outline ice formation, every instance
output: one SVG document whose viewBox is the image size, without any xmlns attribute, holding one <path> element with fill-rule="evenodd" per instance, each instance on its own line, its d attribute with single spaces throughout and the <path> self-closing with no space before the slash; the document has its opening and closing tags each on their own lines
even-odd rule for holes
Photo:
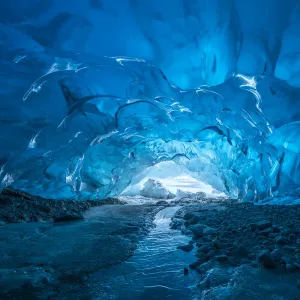
<svg viewBox="0 0 300 300">
<path fill-rule="evenodd" d="M 299 198 L 300 190 L 300 55 L 300 6 L 297 0 L 266 0 L 197 0 L 193 1 L 169 0 L 113 0 L 67 1 L 47 0 L 42 2 L 31 0 L 24 2 L 13 0 L 0 3 L 1 66 L 0 153 L 0 188 L 10 185 L 45 197 L 86 199 L 118 195 L 132 183 L 132 179 L 150 167 L 165 161 L 171 161 L 186 169 L 198 179 L 231 197 L 251 201 L 271 197 Z"/>
<path fill-rule="evenodd" d="M 145 183 L 143 188 L 140 192 L 140 195 L 144 197 L 159 199 L 170 199 L 175 198 L 175 195 L 173 194 L 165 187 L 158 181 L 152 179 L 148 179 Z"/>
</svg>

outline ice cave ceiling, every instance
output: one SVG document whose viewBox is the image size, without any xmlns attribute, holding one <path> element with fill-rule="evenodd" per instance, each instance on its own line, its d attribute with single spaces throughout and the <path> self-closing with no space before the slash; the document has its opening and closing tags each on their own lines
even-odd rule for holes
<svg viewBox="0 0 300 300">
<path fill-rule="evenodd" d="M 173 161 L 194 177 L 235 198 L 253 200 L 274 196 L 300 198 L 300 2 L 296 0 L 123 0 L 25 0 L 0 1 L 1 84 L 0 121 L 0 188 L 11 185 L 38 195 L 54 198 L 101 198 L 120 194 L 131 182 L 133 178 L 155 164 L 165 161 Z"/>
</svg>

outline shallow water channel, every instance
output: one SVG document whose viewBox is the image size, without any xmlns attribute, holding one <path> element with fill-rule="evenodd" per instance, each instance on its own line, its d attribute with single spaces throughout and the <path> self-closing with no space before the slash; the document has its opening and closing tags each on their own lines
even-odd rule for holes
<svg viewBox="0 0 300 300">
<path fill-rule="evenodd" d="M 139 244 L 133 256 L 128 260 L 122 264 L 107 270 L 102 270 L 93 275 L 90 282 L 99 299 L 191 299 L 195 290 L 195 286 L 199 278 L 195 272 L 191 272 L 187 275 L 184 275 L 183 269 L 196 260 L 193 252 L 187 253 L 181 250 L 177 249 L 177 245 L 183 245 L 189 243 L 189 238 L 181 234 L 179 230 L 170 229 L 171 218 L 180 207 L 168 207 L 158 212 L 155 218 L 154 222 L 156 226 L 151 231 Z"/>
</svg>

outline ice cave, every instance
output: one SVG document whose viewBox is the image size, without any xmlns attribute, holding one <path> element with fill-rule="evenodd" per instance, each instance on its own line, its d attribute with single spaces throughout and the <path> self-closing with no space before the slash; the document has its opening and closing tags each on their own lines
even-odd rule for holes
<svg viewBox="0 0 300 300">
<path fill-rule="evenodd" d="M 300 0 L 9 0 L 0 0 L 0 217 L 0 299 L 201 299 L 205 300 L 300 299 Z"/>
</svg>

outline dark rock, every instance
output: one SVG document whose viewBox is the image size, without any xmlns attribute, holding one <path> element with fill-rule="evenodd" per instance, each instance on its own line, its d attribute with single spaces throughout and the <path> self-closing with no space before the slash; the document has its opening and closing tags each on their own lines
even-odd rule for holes
<svg viewBox="0 0 300 300">
<path fill-rule="evenodd" d="M 173 229 L 181 229 L 179 228 L 183 225 L 183 221 L 181 219 L 173 218 L 170 224 L 170 228 Z"/>
<path fill-rule="evenodd" d="M 202 224 L 196 224 L 198 225 L 193 225 L 188 227 L 189 230 L 194 233 L 197 237 L 201 237 L 203 235 L 203 231 L 206 226 Z"/>
<path fill-rule="evenodd" d="M 239 265 L 238 261 L 234 258 L 232 257 L 228 257 L 228 261 L 229 265 L 234 266 L 238 266 Z"/>
<path fill-rule="evenodd" d="M 268 268 L 274 268 L 275 266 L 275 262 L 272 256 L 269 251 L 265 250 L 261 252 L 258 257 L 258 261 L 263 267 Z"/>
<path fill-rule="evenodd" d="M 285 245 L 283 248 L 285 250 L 290 252 L 294 252 L 296 248 L 297 247 Z"/>
<path fill-rule="evenodd" d="M 216 255 L 217 253 L 217 251 L 213 249 L 211 250 L 206 254 L 206 258 L 209 259 L 210 259 Z"/>
<path fill-rule="evenodd" d="M 212 235 L 216 234 L 217 232 L 218 231 L 214 228 L 210 227 L 207 227 L 203 229 L 203 234 Z"/>
<path fill-rule="evenodd" d="M 291 264 L 286 264 L 286 271 L 289 272 L 296 272 L 297 271 L 297 267 L 295 265 Z"/>
<path fill-rule="evenodd" d="M 272 232 L 274 233 L 270 233 L 268 236 L 268 237 L 273 238 L 275 238 L 279 236 L 279 233 Z"/>
<path fill-rule="evenodd" d="M 264 220 L 259 222 L 257 224 L 256 222 L 257 229 L 262 230 L 272 227 L 272 223 L 269 221 Z"/>
<path fill-rule="evenodd" d="M 251 235 L 252 233 L 252 231 L 248 228 L 247 228 L 243 230 L 243 234 L 246 235 Z"/>
<path fill-rule="evenodd" d="M 246 247 L 242 245 L 239 245 L 237 248 L 230 252 L 231 257 L 232 256 L 239 257 L 248 257 L 249 252 L 248 251 Z"/>
<path fill-rule="evenodd" d="M 257 228 L 257 224 L 253 223 L 251 224 L 250 225 L 251 231 L 254 232 Z"/>
<path fill-rule="evenodd" d="M 261 250 L 261 246 L 259 245 L 254 245 L 256 246 L 252 247 L 252 251 L 257 252 Z"/>
<path fill-rule="evenodd" d="M 283 256 L 282 259 L 283 262 L 287 264 L 291 264 L 292 262 L 292 261 L 291 257 L 287 256 Z"/>
<path fill-rule="evenodd" d="M 189 273 L 189 269 L 186 267 L 184 267 L 184 275 L 188 275 Z"/>
<path fill-rule="evenodd" d="M 197 250 L 197 253 L 195 255 L 199 258 L 201 259 L 205 257 L 206 253 L 202 252 L 198 252 Z"/>
<path fill-rule="evenodd" d="M 194 248 L 192 244 L 188 244 L 186 245 L 178 246 L 177 249 L 184 250 L 182 251 L 189 252 Z"/>
<path fill-rule="evenodd" d="M 194 217 L 194 214 L 192 213 L 186 213 L 183 218 L 185 219 L 183 220 L 188 220 Z"/>
<path fill-rule="evenodd" d="M 170 205 L 167 201 L 163 200 L 156 202 L 156 205 L 159 206 L 170 206 Z"/>
<path fill-rule="evenodd" d="M 181 229 L 182 234 L 192 236 L 193 234 L 193 232 L 188 229 L 184 228 Z"/>
<path fill-rule="evenodd" d="M 296 243 L 297 240 L 297 236 L 294 234 L 290 234 L 288 239 L 290 243 Z"/>
<path fill-rule="evenodd" d="M 280 233 L 281 229 L 279 226 L 273 226 L 273 232 L 276 233 Z"/>
<path fill-rule="evenodd" d="M 208 272 L 206 276 L 202 282 L 201 281 L 200 287 L 205 288 L 209 288 L 218 286 L 223 285 L 228 283 L 230 277 L 227 271 L 223 269 L 213 269 L 209 272 Z"/>
<path fill-rule="evenodd" d="M 189 267 L 191 269 L 195 269 L 203 263 L 203 261 L 202 260 L 198 260 L 195 262 L 190 264 Z"/>
<path fill-rule="evenodd" d="M 276 249 L 272 251 L 271 254 L 273 257 L 275 261 L 279 261 L 281 260 L 283 256 L 283 252 L 281 250 L 277 249 Z"/>
<path fill-rule="evenodd" d="M 296 230 L 292 228 L 285 228 L 282 232 L 284 236 L 288 236 L 287 237 L 292 234 L 296 232 Z"/>
<path fill-rule="evenodd" d="M 217 249 L 221 249 L 221 243 L 217 240 L 216 240 L 212 242 L 212 247 L 216 248 Z"/>
<path fill-rule="evenodd" d="M 227 262 L 228 260 L 228 256 L 226 255 L 220 255 L 216 256 L 217 261 L 222 262 Z"/>
<path fill-rule="evenodd" d="M 30 218 L 30 222 L 40 222 L 41 221 L 38 217 L 34 216 L 33 216 Z"/>
<path fill-rule="evenodd" d="M 82 213 L 80 212 L 65 211 L 60 215 L 56 217 L 54 217 L 54 221 L 57 222 L 62 222 L 73 221 L 80 220 L 84 219 L 84 217 Z"/>
<path fill-rule="evenodd" d="M 276 244 L 281 245 L 283 245 L 285 242 L 284 238 L 281 236 L 279 236 L 276 238 L 275 239 Z"/>
<path fill-rule="evenodd" d="M 262 230 L 258 232 L 259 235 L 268 236 L 270 234 L 272 234 L 272 228 L 269 228 Z"/>
<path fill-rule="evenodd" d="M 211 248 L 209 244 L 204 244 L 204 245 L 198 248 L 197 252 L 202 252 L 207 253 Z"/>
<path fill-rule="evenodd" d="M 12 205 L 13 203 L 13 199 L 9 197 L 1 197 L 0 200 L 0 205 Z"/>
<path fill-rule="evenodd" d="M 51 212 L 51 207 L 49 205 L 45 204 L 43 205 L 39 205 L 39 208 L 42 212 L 49 213 Z"/>
<path fill-rule="evenodd" d="M 300 261 L 299 263 L 297 262 L 293 262 L 293 264 L 299 271 L 300 269 Z"/>
</svg>

